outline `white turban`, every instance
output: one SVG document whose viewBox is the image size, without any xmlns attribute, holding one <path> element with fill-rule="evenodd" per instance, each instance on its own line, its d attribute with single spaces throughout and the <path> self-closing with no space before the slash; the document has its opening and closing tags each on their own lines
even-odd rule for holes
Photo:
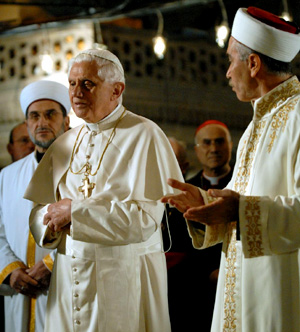
<svg viewBox="0 0 300 332">
<path fill-rule="evenodd" d="M 110 52 L 110 51 L 102 49 L 89 49 L 81 52 L 76 56 L 77 57 L 78 55 L 85 54 L 103 59 L 107 60 L 115 64 L 118 68 L 124 77 L 124 70 L 122 65 L 120 61 L 117 56 Z"/>
<path fill-rule="evenodd" d="M 300 49 L 300 34 L 297 34 L 281 30 L 280 28 L 276 28 L 260 21 L 248 13 L 246 8 L 240 8 L 237 12 L 234 19 L 231 35 L 239 42 L 255 51 L 277 60 L 284 62 L 291 62 L 298 53 Z M 266 13 L 271 16 L 274 15 L 270 13 Z"/>
<path fill-rule="evenodd" d="M 71 108 L 71 105 L 69 97 L 68 88 L 62 84 L 54 81 L 41 80 L 32 83 L 28 85 L 21 91 L 20 98 L 20 102 L 22 110 L 25 115 L 28 108 L 33 102 L 44 99 L 48 99 L 57 102 L 63 106 L 68 114 Z"/>
</svg>

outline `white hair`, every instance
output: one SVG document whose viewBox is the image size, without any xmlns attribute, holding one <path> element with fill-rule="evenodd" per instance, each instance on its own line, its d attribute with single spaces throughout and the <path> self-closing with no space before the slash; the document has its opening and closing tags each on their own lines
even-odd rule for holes
<svg viewBox="0 0 300 332">
<path fill-rule="evenodd" d="M 95 61 L 97 64 L 99 68 L 97 73 L 100 79 L 109 83 L 113 83 L 120 82 L 125 83 L 125 79 L 124 75 L 120 70 L 116 64 L 111 61 L 99 57 L 84 53 L 79 54 L 70 60 L 68 66 L 68 77 L 71 69 L 74 64 L 75 63 L 79 63 L 84 61 L 91 62 Z"/>
</svg>

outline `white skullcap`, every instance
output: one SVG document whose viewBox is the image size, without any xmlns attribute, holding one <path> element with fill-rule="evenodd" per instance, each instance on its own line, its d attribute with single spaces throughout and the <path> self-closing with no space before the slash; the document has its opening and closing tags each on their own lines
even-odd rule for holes
<svg viewBox="0 0 300 332">
<path fill-rule="evenodd" d="M 68 88 L 62 84 L 54 81 L 41 80 L 32 83 L 28 85 L 21 91 L 20 98 L 20 102 L 22 110 L 25 115 L 28 108 L 32 103 L 39 100 L 46 99 L 52 100 L 61 104 L 65 109 L 68 115 L 71 108 L 71 105 L 69 97 Z"/>
<path fill-rule="evenodd" d="M 118 68 L 124 77 L 124 70 L 122 65 L 120 61 L 117 56 L 114 55 L 114 54 L 107 50 L 101 49 L 87 49 L 89 50 L 85 50 L 79 53 L 76 57 L 82 54 L 86 54 L 91 56 L 96 57 L 107 60 L 115 64 Z"/>
<path fill-rule="evenodd" d="M 248 12 L 246 8 L 240 8 L 237 12 L 234 19 L 231 35 L 239 42 L 255 51 L 277 60 L 284 62 L 291 62 L 298 53 L 300 49 L 300 34 L 293 33 L 285 31 L 262 22 L 251 15 Z M 251 8 L 260 12 L 258 13 L 269 14 L 264 17 L 268 20 L 270 17 L 273 22 L 275 15 L 250 6 L 248 10 Z M 280 18 L 276 17 L 279 22 Z M 283 25 L 288 23 L 284 22 Z"/>
</svg>

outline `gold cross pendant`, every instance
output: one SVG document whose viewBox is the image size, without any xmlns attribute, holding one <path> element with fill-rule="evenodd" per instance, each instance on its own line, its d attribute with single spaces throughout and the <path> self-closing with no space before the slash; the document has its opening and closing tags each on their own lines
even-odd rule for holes
<svg viewBox="0 0 300 332">
<path fill-rule="evenodd" d="M 93 189 L 95 188 L 95 183 L 90 183 L 89 179 L 87 175 L 84 175 L 86 176 L 82 179 L 83 185 L 79 187 L 78 188 L 79 192 L 82 192 L 84 197 L 85 198 L 90 197 Z"/>
</svg>

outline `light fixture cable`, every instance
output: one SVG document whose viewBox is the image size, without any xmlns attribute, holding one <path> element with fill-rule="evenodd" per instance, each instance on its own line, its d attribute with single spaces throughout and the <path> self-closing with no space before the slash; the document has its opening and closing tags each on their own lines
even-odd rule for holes
<svg viewBox="0 0 300 332">
<path fill-rule="evenodd" d="M 156 37 L 153 38 L 153 44 L 154 52 L 159 59 L 163 59 L 166 49 L 166 41 L 164 37 L 163 38 L 164 20 L 161 11 L 157 10 L 156 11 L 156 12 L 158 20 L 158 26 L 157 33 Z"/>
</svg>

